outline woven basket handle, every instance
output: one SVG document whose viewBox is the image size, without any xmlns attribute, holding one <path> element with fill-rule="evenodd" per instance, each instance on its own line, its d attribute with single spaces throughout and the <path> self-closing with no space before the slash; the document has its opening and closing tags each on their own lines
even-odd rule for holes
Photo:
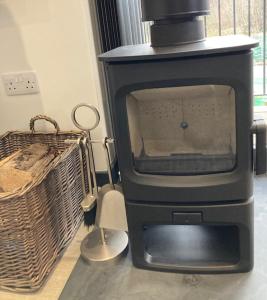
<svg viewBox="0 0 267 300">
<path fill-rule="evenodd" d="M 30 120 L 30 130 L 33 132 L 31 133 L 35 133 L 35 128 L 34 126 L 36 121 L 40 120 L 44 120 L 50 123 L 55 127 L 56 131 L 57 135 L 58 134 L 60 130 L 59 126 L 56 121 L 51 118 L 44 115 L 38 115 L 34 117 Z"/>
</svg>

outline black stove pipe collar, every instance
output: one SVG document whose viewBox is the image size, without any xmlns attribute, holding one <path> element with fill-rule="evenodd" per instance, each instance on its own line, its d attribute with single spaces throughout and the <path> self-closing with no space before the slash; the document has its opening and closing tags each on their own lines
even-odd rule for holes
<svg viewBox="0 0 267 300">
<path fill-rule="evenodd" d="M 205 38 L 204 22 L 197 17 L 209 14 L 209 0 L 142 0 L 142 9 L 143 21 L 154 21 L 154 23 L 151 27 L 151 39 L 152 47 L 158 47 L 178 45 L 186 43 L 191 43 L 201 41 Z"/>
</svg>

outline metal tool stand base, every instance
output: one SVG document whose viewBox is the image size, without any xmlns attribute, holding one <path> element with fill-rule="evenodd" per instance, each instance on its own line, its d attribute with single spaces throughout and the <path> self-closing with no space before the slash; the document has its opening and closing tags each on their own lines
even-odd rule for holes
<svg viewBox="0 0 267 300">
<path fill-rule="evenodd" d="M 128 250 L 128 234 L 122 231 L 108 230 L 104 230 L 97 228 L 91 233 L 86 236 L 81 245 L 81 255 L 84 260 L 90 264 L 95 263 L 105 263 L 109 262 L 116 263 L 127 254 Z"/>
</svg>

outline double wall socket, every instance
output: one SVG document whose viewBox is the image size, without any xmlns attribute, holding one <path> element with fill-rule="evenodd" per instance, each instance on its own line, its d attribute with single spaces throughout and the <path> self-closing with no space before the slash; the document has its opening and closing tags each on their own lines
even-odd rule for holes
<svg viewBox="0 0 267 300">
<path fill-rule="evenodd" d="M 2 74 L 2 78 L 5 88 L 7 95 L 11 96 L 15 95 L 19 95 L 34 94 L 39 93 L 39 87 L 36 73 L 32 71 L 27 71 L 29 72 L 24 72 L 8 73 Z"/>
</svg>

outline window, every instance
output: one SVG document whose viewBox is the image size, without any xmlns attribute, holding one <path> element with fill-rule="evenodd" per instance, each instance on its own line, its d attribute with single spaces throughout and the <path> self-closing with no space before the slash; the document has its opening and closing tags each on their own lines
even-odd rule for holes
<svg viewBox="0 0 267 300">
<path fill-rule="evenodd" d="M 205 17 L 205 28 L 207 36 L 213 36 L 235 34 L 244 34 L 249 35 L 257 39 L 260 43 L 259 47 L 254 50 L 254 89 L 255 99 L 254 103 L 257 110 L 267 110 L 267 106 L 266 57 L 267 57 L 266 50 L 267 41 L 266 40 L 266 21 L 267 1 L 263 0 L 210 0 L 210 6 L 211 12 L 210 16 Z M 141 22 L 141 4 L 140 0 L 118 0 L 118 12 L 119 16 L 122 41 L 123 45 L 146 43 L 150 43 L 150 22 Z"/>
</svg>

